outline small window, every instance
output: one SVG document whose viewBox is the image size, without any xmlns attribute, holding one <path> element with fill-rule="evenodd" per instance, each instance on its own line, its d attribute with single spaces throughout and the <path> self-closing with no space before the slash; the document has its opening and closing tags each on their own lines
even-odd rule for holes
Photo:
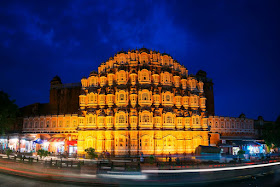
<svg viewBox="0 0 280 187">
<path fill-rule="evenodd" d="M 145 93 L 142 95 L 142 99 L 146 101 L 147 99 L 148 101 L 148 95 L 149 94 Z"/>
<path fill-rule="evenodd" d="M 167 118 L 167 123 L 172 123 L 172 119 L 169 115 Z"/>
<path fill-rule="evenodd" d="M 147 115 L 143 115 L 143 122 L 149 122 L 149 116 Z"/>
<path fill-rule="evenodd" d="M 124 123 L 124 117 L 125 116 L 121 115 L 119 117 L 119 123 Z"/>
<path fill-rule="evenodd" d="M 170 96 L 168 94 L 166 97 L 166 101 L 170 101 Z"/>
<path fill-rule="evenodd" d="M 52 122 L 54 129 L 56 126 L 56 122 L 54 121 Z"/>
<path fill-rule="evenodd" d="M 63 122 L 61 121 L 59 121 L 59 127 L 62 127 Z"/>
</svg>

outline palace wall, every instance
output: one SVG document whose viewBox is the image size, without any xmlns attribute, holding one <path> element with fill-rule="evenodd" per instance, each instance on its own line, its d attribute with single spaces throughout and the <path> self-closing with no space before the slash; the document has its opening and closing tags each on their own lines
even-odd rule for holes
<svg viewBox="0 0 280 187">
<path fill-rule="evenodd" d="M 254 128 L 254 121 L 253 119 L 241 118 L 225 117 L 215 116 L 209 116 L 208 120 L 208 124 L 210 128 L 212 133 L 219 133 L 221 137 L 234 137 L 251 138 L 255 137 L 256 134 Z"/>
</svg>

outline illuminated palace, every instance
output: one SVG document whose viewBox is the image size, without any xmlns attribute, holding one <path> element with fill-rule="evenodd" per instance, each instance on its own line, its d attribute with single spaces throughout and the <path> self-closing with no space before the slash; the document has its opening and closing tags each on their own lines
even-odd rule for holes
<svg viewBox="0 0 280 187">
<path fill-rule="evenodd" d="M 163 54 L 143 48 L 126 52 L 120 52 L 98 67 L 98 72 L 91 72 L 89 76 L 81 79 L 81 92 L 79 96 L 79 114 L 50 115 L 25 118 L 24 121 L 23 132 L 27 133 L 50 134 L 54 134 L 51 139 L 48 146 L 49 151 L 57 151 L 57 144 L 51 145 L 63 135 L 65 141 L 70 142 L 68 146 L 72 146 L 73 141 L 77 141 L 77 150 L 78 154 L 83 154 L 85 149 L 89 147 L 95 148 L 97 152 L 107 151 L 116 155 L 156 154 L 174 154 L 193 153 L 198 145 L 209 145 L 209 131 L 207 119 L 206 104 L 206 98 L 204 92 L 204 82 L 192 75 L 188 75 L 188 70 L 167 54 Z"/>
</svg>

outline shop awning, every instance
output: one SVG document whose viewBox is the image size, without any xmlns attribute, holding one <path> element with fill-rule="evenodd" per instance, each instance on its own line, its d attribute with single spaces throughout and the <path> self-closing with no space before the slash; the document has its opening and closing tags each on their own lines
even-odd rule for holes
<svg viewBox="0 0 280 187">
<path fill-rule="evenodd" d="M 33 137 L 24 137 L 26 138 L 22 138 L 22 140 L 29 141 L 35 141 L 37 139 Z"/>
<path fill-rule="evenodd" d="M 66 139 L 64 138 L 51 138 L 47 141 L 50 142 L 62 142 Z"/>
<path fill-rule="evenodd" d="M 75 140 L 71 140 L 73 141 L 66 141 L 67 146 L 68 145 L 72 145 L 72 146 L 77 144 L 77 141 Z"/>
<path fill-rule="evenodd" d="M 257 146 L 261 146 L 261 144 L 254 141 L 244 141 L 240 140 L 238 141 L 237 139 L 236 141 L 232 141 L 233 146 L 234 145 L 243 146 L 248 145 Z"/>
<path fill-rule="evenodd" d="M 42 144 L 44 142 L 39 138 L 34 141 L 32 141 L 38 144 Z"/>
</svg>

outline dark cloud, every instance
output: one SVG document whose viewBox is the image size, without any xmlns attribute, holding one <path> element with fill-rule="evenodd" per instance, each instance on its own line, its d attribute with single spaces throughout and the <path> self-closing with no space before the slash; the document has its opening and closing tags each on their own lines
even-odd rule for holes
<svg viewBox="0 0 280 187">
<path fill-rule="evenodd" d="M 44 1 L 2 1 L 0 7 L 0 47 L 1 69 L 0 88 L 9 93 L 19 106 L 23 106 L 36 102 L 48 102 L 49 82 L 53 76 L 57 75 L 61 76 L 63 82 L 79 82 L 82 77 L 88 75 L 91 70 L 97 69 L 98 65 L 122 49 L 126 50 L 144 46 L 153 49 L 168 53 L 188 68 L 191 74 L 201 69 L 205 69 L 215 83 L 216 115 L 237 116 L 242 112 L 246 113 L 248 117 L 255 118 L 259 115 L 263 115 L 265 119 L 274 120 L 280 112 L 278 108 L 280 101 L 278 96 L 280 79 L 278 74 L 280 57 L 279 52 L 279 1 L 233 1 L 105 1 Z"/>
</svg>

